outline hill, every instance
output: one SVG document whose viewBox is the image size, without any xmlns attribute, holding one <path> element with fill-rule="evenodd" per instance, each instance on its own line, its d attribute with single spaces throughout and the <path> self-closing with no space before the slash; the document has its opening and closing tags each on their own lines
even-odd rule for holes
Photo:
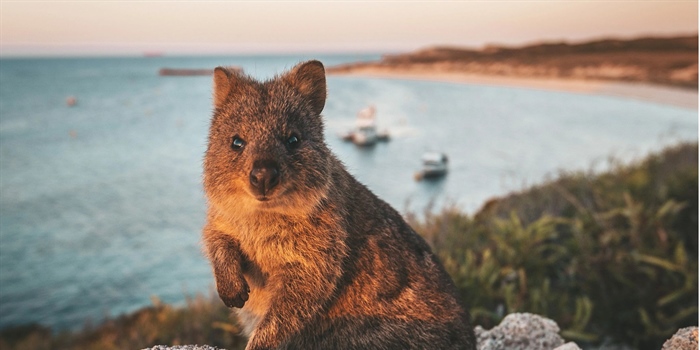
<svg viewBox="0 0 700 350">
<path fill-rule="evenodd" d="M 698 90 L 698 35 L 679 37 L 650 37 L 627 40 L 608 39 L 577 43 L 556 42 L 535 44 L 519 47 L 488 46 L 481 49 L 476 49 L 453 47 L 432 47 L 409 53 L 383 56 L 380 61 L 351 63 L 327 68 L 329 73 L 342 74 L 372 70 L 396 72 L 423 72 L 446 73 L 450 72 L 514 77 L 625 81 L 632 82 L 640 82 L 688 88 Z"/>
</svg>

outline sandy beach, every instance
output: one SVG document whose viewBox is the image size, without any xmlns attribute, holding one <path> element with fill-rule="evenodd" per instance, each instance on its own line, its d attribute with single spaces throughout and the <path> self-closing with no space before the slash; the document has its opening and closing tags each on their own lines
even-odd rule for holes
<svg viewBox="0 0 700 350">
<path fill-rule="evenodd" d="M 610 96 L 640 100 L 656 103 L 676 106 L 682 108 L 698 110 L 698 91 L 689 89 L 645 83 L 641 83 L 595 80 L 585 80 L 554 78 L 512 77 L 454 72 L 438 72 L 431 70 L 367 67 L 355 67 L 349 72 L 335 72 L 331 70 L 328 74 L 338 76 L 360 76 L 393 79 L 410 79 L 494 86 L 507 86 L 532 89 L 562 91 L 585 94 Z"/>
</svg>

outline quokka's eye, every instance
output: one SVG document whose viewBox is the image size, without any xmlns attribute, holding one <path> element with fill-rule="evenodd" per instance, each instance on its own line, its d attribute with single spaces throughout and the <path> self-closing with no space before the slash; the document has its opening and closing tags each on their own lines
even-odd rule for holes
<svg viewBox="0 0 700 350">
<path fill-rule="evenodd" d="M 245 145 L 245 141 L 244 141 L 239 137 L 234 135 L 231 146 L 233 150 L 240 151 Z"/>
<path fill-rule="evenodd" d="M 288 138 L 286 142 L 287 147 L 290 149 L 294 149 L 298 147 L 300 143 L 300 142 L 299 138 L 295 135 L 294 134 Z"/>
</svg>

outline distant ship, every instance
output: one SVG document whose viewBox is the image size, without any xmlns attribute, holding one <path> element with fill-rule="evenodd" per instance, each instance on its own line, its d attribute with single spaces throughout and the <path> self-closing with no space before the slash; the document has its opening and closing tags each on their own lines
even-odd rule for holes
<svg viewBox="0 0 700 350">
<path fill-rule="evenodd" d="M 199 76 L 212 75 L 214 71 L 213 69 L 198 69 L 176 68 L 162 68 L 158 71 L 160 76 Z"/>
<path fill-rule="evenodd" d="M 201 76 L 212 75 L 215 69 L 203 69 L 181 68 L 162 68 L 158 71 L 160 76 Z M 233 70 L 240 72 L 242 71 L 242 68 L 238 67 L 229 66 L 228 69 Z"/>
</svg>

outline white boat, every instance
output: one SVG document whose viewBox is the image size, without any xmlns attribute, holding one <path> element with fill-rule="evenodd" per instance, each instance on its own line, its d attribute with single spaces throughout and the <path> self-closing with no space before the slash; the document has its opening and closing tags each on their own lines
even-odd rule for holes
<svg viewBox="0 0 700 350">
<path fill-rule="evenodd" d="M 423 155 L 421 159 L 422 161 L 422 168 L 415 176 L 416 180 L 429 179 L 439 178 L 445 176 L 448 170 L 448 157 L 444 153 L 434 152 L 428 152 Z"/>
<path fill-rule="evenodd" d="M 389 137 L 388 132 L 378 133 L 376 125 L 376 120 L 375 115 L 376 111 L 374 106 L 369 106 L 369 107 L 362 109 L 357 116 L 355 128 L 342 136 L 343 139 L 347 141 L 351 141 L 359 146 L 372 146 L 378 141 L 386 141 Z"/>
</svg>

